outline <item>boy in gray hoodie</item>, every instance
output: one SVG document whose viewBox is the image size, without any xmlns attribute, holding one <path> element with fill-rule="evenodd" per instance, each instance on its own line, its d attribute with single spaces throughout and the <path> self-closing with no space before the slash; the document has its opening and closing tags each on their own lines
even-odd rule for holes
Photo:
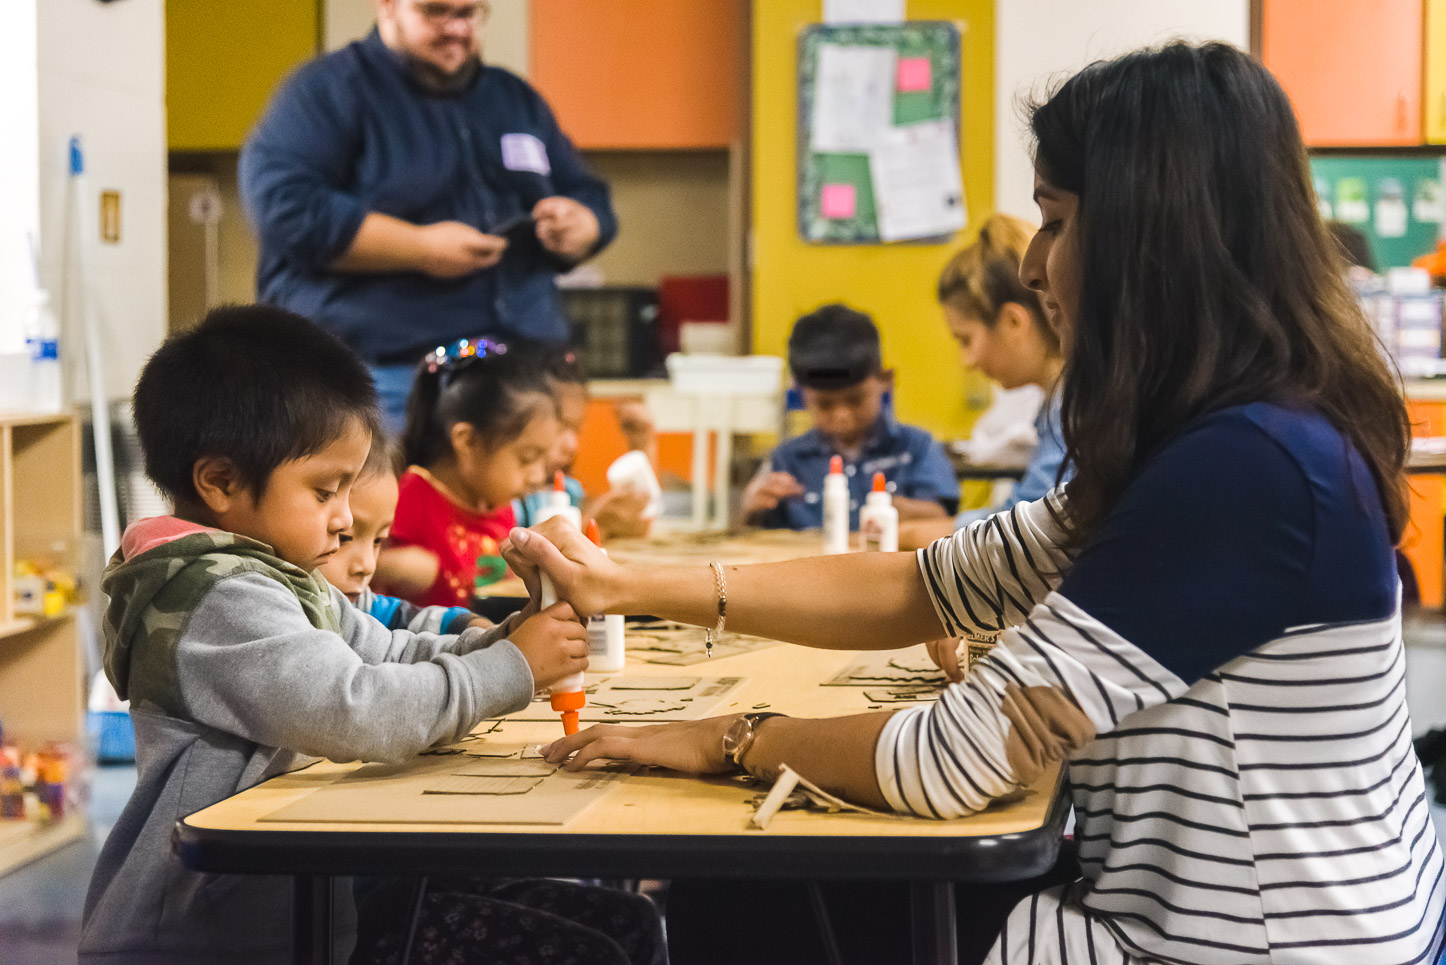
<svg viewBox="0 0 1446 965">
<path fill-rule="evenodd" d="M 376 396 L 366 369 L 340 342 L 303 319 L 280 310 L 251 306 L 217 309 L 197 329 L 168 339 L 143 370 L 132 401 L 148 475 L 174 503 L 175 514 L 132 524 L 104 574 L 106 673 L 120 695 L 130 700 L 137 742 L 138 785 L 101 851 L 86 903 L 79 959 L 84 963 L 251 963 L 289 960 L 290 884 L 284 877 L 198 874 L 182 867 L 170 847 L 176 820 L 279 773 L 323 759 L 399 762 L 438 742 L 458 740 L 484 719 L 523 708 L 536 689 L 586 666 L 586 632 L 565 603 L 536 614 L 533 606 L 491 630 L 469 629 L 457 636 L 389 630 L 353 606 L 313 571 L 339 549 L 338 535 L 352 525 L 347 496 L 377 434 Z M 355 915 L 348 887 L 335 889 L 341 962 L 349 955 Z"/>
</svg>

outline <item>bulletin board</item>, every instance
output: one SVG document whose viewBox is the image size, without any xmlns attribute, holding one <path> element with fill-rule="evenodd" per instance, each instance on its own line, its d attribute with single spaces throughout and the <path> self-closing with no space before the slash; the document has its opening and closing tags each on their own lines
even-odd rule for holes
<svg viewBox="0 0 1446 965">
<path fill-rule="evenodd" d="M 1446 166 L 1440 157 L 1377 157 L 1353 155 L 1312 156 L 1310 163 L 1322 217 L 1347 222 L 1365 236 L 1380 271 L 1409 265 L 1412 258 L 1435 250 L 1438 237 L 1446 237 Z"/>
<path fill-rule="evenodd" d="M 932 121 L 950 121 L 954 134 L 954 156 L 957 161 L 961 95 L 960 33 L 956 24 L 945 21 L 913 21 L 895 24 L 810 25 L 801 32 L 798 42 L 798 229 L 805 242 L 824 244 L 876 244 L 885 240 L 881 233 L 869 153 L 821 149 L 815 142 L 815 109 L 820 106 L 820 52 L 829 47 L 850 49 L 867 48 L 892 52 L 895 67 L 892 78 L 891 124 L 900 127 Z M 940 232 L 916 240 L 938 240 Z M 958 204 L 963 204 L 961 183 Z"/>
</svg>

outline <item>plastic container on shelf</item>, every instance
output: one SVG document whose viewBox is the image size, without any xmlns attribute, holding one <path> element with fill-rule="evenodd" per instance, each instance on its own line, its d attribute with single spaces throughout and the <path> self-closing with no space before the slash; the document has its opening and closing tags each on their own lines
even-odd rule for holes
<svg viewBox="0 0 1446 965">
<path fill-rule="evenodd" d="M 739 356 L 707 355 L 689 355 L 675 353 L 668 356 L 665 363 L 674 392 L 695 395 L 762 395 L 775 394 L 781 392 L 784 360 L 778 356 L 761 355 Z"/>
</svg>

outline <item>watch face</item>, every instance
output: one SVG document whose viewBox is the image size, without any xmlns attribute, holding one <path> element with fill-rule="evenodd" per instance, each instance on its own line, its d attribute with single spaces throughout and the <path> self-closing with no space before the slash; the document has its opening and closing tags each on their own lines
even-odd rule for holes
<svg viewBox="0 0 1446 965">
<path fill-rule="evenodd" d="M 725 756 L 732 760 L 746 737 L 752 730 L 752 723 L 745 717 L 741 717 L 730 725 L 722 740 L 722 746 Z"/>
</svg>

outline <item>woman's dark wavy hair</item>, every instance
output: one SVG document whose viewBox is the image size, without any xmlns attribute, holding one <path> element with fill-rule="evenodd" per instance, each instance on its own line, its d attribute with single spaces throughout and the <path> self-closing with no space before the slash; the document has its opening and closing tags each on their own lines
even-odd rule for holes
<svg viewBox="0 0 1446 965">
<path fill-rule="evenodd" d="M 1271 74 L 1250 56 L 1223 44 L 1176 43 L 1089 65 L 1029 110 L 1037 174 L 1051 186 L 1079 196 L 1076 224 L 1082 282 L 1062 382 L 1062 428 L 1075 475 L 1068 487 L 1070 542 L 1077 547 L 1098 527 L 1147 458 L 1193 419 L 1212 410 L 1262 399 L 1315 406 L 1355 444 L 1374 474 L 1394 539 L 1399 539 L 1408 513 L 1403 470 L 1410 430 L 1398 379 L 1344 280 L 1344 264 L 1317 211 L 1305 150 L 1289 100 Z"/>
</svg>

